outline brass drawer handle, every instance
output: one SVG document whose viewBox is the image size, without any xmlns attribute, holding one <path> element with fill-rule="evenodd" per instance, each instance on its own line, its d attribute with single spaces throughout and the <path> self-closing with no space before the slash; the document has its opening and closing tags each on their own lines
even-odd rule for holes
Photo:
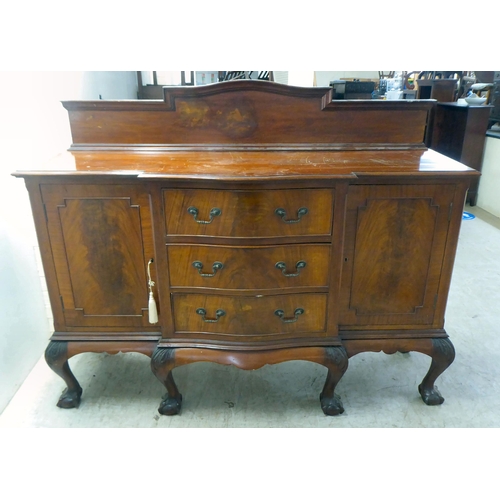
<svg viewBox="0 0 500 500">
<path fill-rule="evenodd" d="M 199 224 L 211 224 L 215 217 L 220 216 L 222 212 L 221 209 L 217 208 L 213 208 L 211 209 L 209 214 L 210 218 L 208 221 L 202 220 L 198 220 L 197 218 L 199 211 L 196 207 L 192 206 L 187 209 L 187 212 L 193 216 L 195 221 Z"/>
<path fill-rule="evenodd" d="M 275 214 L 279 216 L 283 221 L 284 222 L 288 224 L 300 222 L 301 218 L 308 213 L 308 209 L 306 207 L 302 207 L 298 209 L 297 214 L 297 219 L 293 220 L 294 219 L 285 219 L 286 215 L 286 211 L 282 208 L 278 208 L 275 210 Z"/>
<path fill-rule="evenodd" d="M 195 310 L 197 314 L 202 316 L 203 321 L 209 323 L 214 323 L 218 322 L 219 318 L 226 315 L 225 310 L 219 309 L 216 312 L 216 318 L 214 319 L 207 319 L 206 316 L 206 310 L 203 308 L 199 308 Z"/>
<path fill-rule="evenodd" d="M 217 261 L 213 263 L 212 267 L 213 273 L 202 273 L 203 265 L 203 263 L 199 261 L 195 261 L 191 263 L 193 267 L 198 270 L 198 274 L 203 277 L 212 277 L 216 275 L 217 271 L 222 269 L 224 266 L 222 263 Z"/>
<path fill-rule="evenodd" d="M 281 270 L 283 275 L 287 277 L 296 277 L 300 275 L 300 270 L 306 267 L 306 262 L 301 260 L 296 263 L 295 267 L 297 271 L 296 273 L 287 273 L 286 270 L 286 265 L 285 263 L 281 261 L 276 263 L 275 266 L 276 268 Z"/>
<path fill-rule="evenodd" d="M 281 319 L 283 323 L 293 323 L 297 321 L 298 320 L 298 316 L 303 315 L 305 311 L 301 308 L 297 308 L 294 312 L 294 318 L 285 318 L 284 315 L 284 311 L 280 309 L 277 310 L 273 313 Z"/>
</svg>

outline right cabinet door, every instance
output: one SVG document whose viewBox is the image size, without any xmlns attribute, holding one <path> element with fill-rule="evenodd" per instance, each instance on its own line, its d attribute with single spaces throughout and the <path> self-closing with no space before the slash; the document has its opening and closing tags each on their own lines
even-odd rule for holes
<svg viewBox="0 0 500 500">
<path fill-rule="evenodd" d="M 340 303 L 340 329 L 391 329 L 433 326 L 441 273 L 455 189 L 454 185 L 366 185 L 351 186 L 348 191 L 346 217 L 345 240 Z"/>
</svg>

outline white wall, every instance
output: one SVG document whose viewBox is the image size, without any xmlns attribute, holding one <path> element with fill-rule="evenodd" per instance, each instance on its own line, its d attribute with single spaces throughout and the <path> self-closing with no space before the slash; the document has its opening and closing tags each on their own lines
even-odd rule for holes
<svg viewBox="0 0 500 500">
<path fill-rule="evenodd" d="M 486 139 L 482 165 L 482 175 L 480 179 L 478 194 L 477 205 L 481 208 L 489 212 L 497 217 L 500 217 L 500 138 L 496 138 L 487 136 Z"/>
<path fill-rule="evenodd" d="M 98 99 L 100 93 L 103 99 L 132 99 L 137 97 L 137 87 L 134 72 L 0 72 L 0 96 L 1 101 L 0 124 L 0 199 L 2 203 L 0 210 L 0 413 L 4 409 L 34 365 L 43 353 L 51 333 L 46 305 L 46 294 L 43 283 L 39 277 L 39 254 L 28 197 L 23 180 L 14 178 L 10 174 L 16 170 L 31 170 L 40 168 L 42 163 L 67 148 L 72 142 L 66 110 L 60 104 L 60 100 L 83 99 Z"/>
<path fill-rule="evenodd" d="M 83 72 L 83 78 L 81 99 L 90 100 L 96 100 L 102 98 L 103 100 L 116 99 L 137 99 L 137 79 L 136 72 L 132 71 L 109 71 L 107 72 Z"/>
<path fill-rule="evenodd" d="M 314 85 L 314 71 L 288 71 L 288 85 L 296 86 L 300 86 L 311 87 Z"/>
</svg>

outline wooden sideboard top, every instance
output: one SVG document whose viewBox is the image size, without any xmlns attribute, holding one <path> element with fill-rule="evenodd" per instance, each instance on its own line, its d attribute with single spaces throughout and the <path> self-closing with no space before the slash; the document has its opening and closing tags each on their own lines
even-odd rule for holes
<svg viewBox="0 0 500 500">
<path fill-rule="evenodd" d="M 405 151 L 276 151 L 259 152 L 237 151 L 230 152 L 212 151 L 132 152 L 112 151 L 88 152 L 64 152 L 36 170 L 15 172 L 15 176 L 24 177 L 32 175 L 106 175 L 189 179 L 219 179 L 234 180 L 294 178 L 314 178 L 321 179 L 351 177 L 362 175 L 378 175 L 403 174 L 424 176 L 431 175 L 461 174 L 475 176 L 478 172 L 433 150 L 409 150 Z"/>
</svg>

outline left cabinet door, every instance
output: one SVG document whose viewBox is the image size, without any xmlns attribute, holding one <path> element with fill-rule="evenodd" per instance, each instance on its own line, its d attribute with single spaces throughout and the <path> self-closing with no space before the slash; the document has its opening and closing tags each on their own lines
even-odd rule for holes
<svg viewBox="0 0 500 500">
<path fill-rule="evenodd" d="M 149 260 L 154 257 L 154 252 L 150 198 L 145 188 L 139 185 L 111 185 L 47 184 L 40 187 L 45 210 L 50 244 L 64 319 L 65 327 L 90 328 L 138 328 L 151 327 L 148 316 L 148 283 L 147 268 Z M 154 266 L 151 270 L 154 276 Z M 155 298 L 158 305 L 155 289 Z"/>
</svg>

